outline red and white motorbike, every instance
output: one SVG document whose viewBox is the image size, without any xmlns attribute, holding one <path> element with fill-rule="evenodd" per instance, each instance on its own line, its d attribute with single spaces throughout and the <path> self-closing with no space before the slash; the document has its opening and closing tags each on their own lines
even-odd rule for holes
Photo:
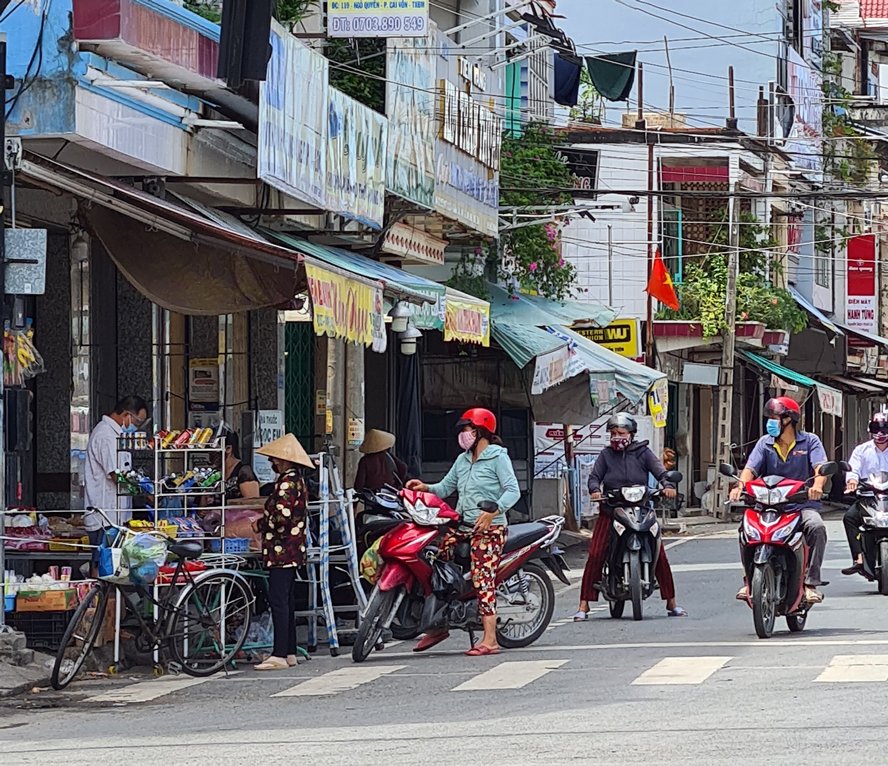
<svg viewBox="0 0 888 766">
<path fill-rule="evenodd" d="M 470 550 L 467 541 L 457 546 L 451 561 L 443 561 L 438 556 L 440 541 L 446 532 L 458 527 L 461 517 L 443 501 L 431 494 L 402 489 L 400 496 L 409 519 L 385 534 L 380 541 L 378 552 L 383 562 L 367 607 L 361 618 L 352 654 L 354 662 L 362 662 L 379 646 L 383 631 L 390 628 L 397 637 L 407 639 L 426 631 L 458 628 L 473 633 L 482 629 L 476 598 L 469 571 Z M 563 582 L 571 584 L 565 573 L 567 566 L 555 544 L 564 522 L 563 517 L 551 516 L 535 522 L 510 525 L 496 577 L 497 589 L 498 640 L 503 647 L 512 648 L 528 646 L 538 639 L 548 627 L 554 608 L 555 596 L 552 581 L 544 566 Z M 490 510 L 488 503 L 481 503 L 481 510 Z"/>
</svg>

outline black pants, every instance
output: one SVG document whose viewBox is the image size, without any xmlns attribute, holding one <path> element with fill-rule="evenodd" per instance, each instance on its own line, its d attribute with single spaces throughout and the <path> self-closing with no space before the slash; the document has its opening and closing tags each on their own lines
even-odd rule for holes
<svg viewBox="0 0 888 766">
<path fill-rule="evenodd" d="M 297 583 L 296 578 L 299 571 L 294 567 L 271 567 L 269 571 L 268 599 L 271 607 L 274 633 L 273 648 L 272 655 L 278 657 L 285 657 L 296 654 L 297 648 L 296 628 L 294 614 L 296 607 Z"/>
<path fill-rule="evenodd" d="M 859 506 L 856 502 L 850 506 L 843 516 L 843 522 L 848 542 L 852 557 L 856 560 L 859 555 L 863 552 L 860 535 L 859 527 L 862 525 L 863 515 Z"/>
</svg>

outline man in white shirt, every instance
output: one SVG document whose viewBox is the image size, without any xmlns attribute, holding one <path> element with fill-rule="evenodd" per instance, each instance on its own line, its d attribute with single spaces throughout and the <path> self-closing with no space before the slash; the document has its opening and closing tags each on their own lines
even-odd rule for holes
<svg viewBox="0 0 888 766">
<path fill-rule="evenodd" d="M 868 428 L 872 438 L 856 447 L 850 458 L 851 471 L 846 474 L 846 493 L 855 492 L 861 479 L 883 471 L 888 472 L 888 414 L 880 411 L 873 416 Z M 854 563 L 851 567 L 842 570 L 843 575 L 863 574 L 863 555 L 859 529 L 862 522 L 862 514 L 859 507 L 855 502 L 844 514 L 843 523 Z"/>
<path fill-rule="evenodd" d="M 148 419 L 147 403 L 139 396 L 128 396 L 117 403 L 113 412 L 104 416 L 91 432 L 87 447 L 85 467 L 85 506 L 101 509 L 115 523 L 122 525 L 132 517 L 130 497 L 118 497 L 116 474 L 117 469 L 128 469 L 133 465 L 130 453 L 119 451 L 119 437 L 124 433 L 134 432 Z M 103 519 L 98 513 L 88 512 L 84 514 L 84 525 L 94 550 L 93 565 L 98 561 L 97 546 L 101 544 L 105 532 Z"/>
</svg>

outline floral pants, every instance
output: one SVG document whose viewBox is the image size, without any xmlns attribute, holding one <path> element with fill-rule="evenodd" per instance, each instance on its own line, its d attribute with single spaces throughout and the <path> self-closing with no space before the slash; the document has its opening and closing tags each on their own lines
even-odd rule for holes
<svg viewBox="0 0 888 766">
<path fill-rule="evenodd" d="M 471 571 L 472 583 L 477 593 L 480 616 L 492 616 L 496 614 L 496 574 L 501 557 L 506 536 L 506 526 L 498 525 L 481 532 L 455 530 L 448 533 L 440 544 L 440 556 L 445 559 L 451 558 L 454 548 L 462 541 L 469 540 L 471 548 Z"/>
</svg>

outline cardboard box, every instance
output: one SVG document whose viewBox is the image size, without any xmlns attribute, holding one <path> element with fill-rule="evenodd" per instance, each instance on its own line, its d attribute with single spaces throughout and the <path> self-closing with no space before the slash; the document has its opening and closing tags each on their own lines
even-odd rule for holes
<svg viewBox="0 0 888 766">
<path fill-rule="evenodd" d="M 37 591 L 19 590 L 16 595 L 16 612 L 24 612 L 65 611 L 75 609 L 78 603 L 76 588 L 67 588 L 62 590 L 49 590 Z"/>
</svg>

